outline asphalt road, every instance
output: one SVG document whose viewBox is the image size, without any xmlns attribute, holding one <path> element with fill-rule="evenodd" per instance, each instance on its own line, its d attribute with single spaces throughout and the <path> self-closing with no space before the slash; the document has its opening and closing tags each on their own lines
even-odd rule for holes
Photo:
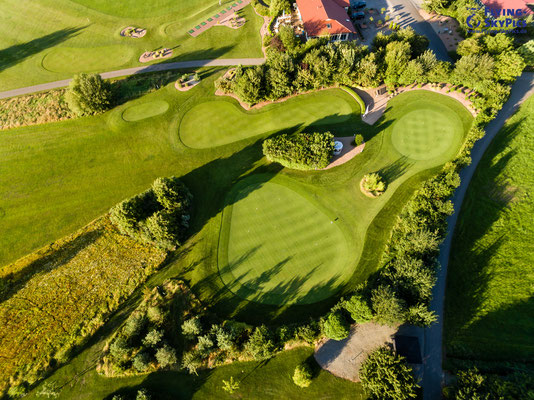
<svg viewBox="0 0 534 400">
<path fill-rule="evenodd" d="M 100 74 L 104 79 L 126 76 L 143 73 L 200 67 L 219 66 L 246 65 L 259 65 L 265 62 L 265 58 L 239 58 L 235 59 L 224 59 L 202 60 L 189 61 L 166 63 L 123 69 L 114 71 L 106 72 Z M 0 92 L 0 99 L 47 90 L 68 86 L 70 79 L 63 80 L 16 89 Z"/>
<path fill-rule="evenodd" d="M 534 72 L 524 72 L 513 85 L 510 97 L 493 121 L 487 126 L 485 136 L 476 143 L 472 151 L 472 164 L 460 171 L 461 185 L 456 191 L 452 199 L 455 206 L 455 212 L 448 220 L 448 234 L 440 249 L 439 261 L 441 268 L 438 273 L 438 279 L 433 291 L 433 299 L 431 303 L 431 309 L 438 314 L 438 322 L 425 329 L 424 352 L 424 367 L 423 380 L 424 400 L 434 400 L 441 399 L 441 388 L 444 381 L 444 376 L 442 368 L 443 350 L 443 317 L 447 270 L 453 234 L 461 206 L 471 179 L 481 158 L 491 142 L 505 122 L 530 95 L 534 94 Z"/>
</svg>

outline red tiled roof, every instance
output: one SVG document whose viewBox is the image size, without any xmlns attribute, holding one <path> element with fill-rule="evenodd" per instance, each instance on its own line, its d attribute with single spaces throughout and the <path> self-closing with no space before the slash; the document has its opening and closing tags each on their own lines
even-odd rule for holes
<svg viewBox="0 0 534 400">
<path fill-rule="evenodd" d="M 346 33 L 354 33 L 356 32 L 345 9 L 339 4 L 345 4 L 345 0 L 296 0 L 303 22 L 304 28 L 308 36 L 320 36 L 329 34 L 332 35 Z"/>
</svg>

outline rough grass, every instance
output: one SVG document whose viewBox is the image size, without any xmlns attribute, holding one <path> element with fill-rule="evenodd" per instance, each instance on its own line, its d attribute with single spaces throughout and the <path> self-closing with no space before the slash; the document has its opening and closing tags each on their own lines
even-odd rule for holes
<svg viewBox="0 0 534 400">
<path fill-rule="evenodd" d="M 357 123 L 359 116 L 359 106 L 350 96 L 338 89 L 326 90 L 291 98 L 283 103 L 270 104 L 256 110 L 246 111 L 234 103 L 222 100 L 202 103 L 191 109 L 184 117 L 180 126 L 180 138 L 186 146 L 199 149 L 213 147 L 227 144 L 269 132 L 282 130 L 287 128 L 313 125 L 325 127 L 329 125 L 352 122 Z"/>
<path fill-rule="evenodd" d="M 228 288 L 237 295 L 246 299 L 268 304 L 313 303 L 331 296 L 351 278 L 353 270 L 348 257 L 349 245 L 337 219 L 335 211 L 319 208 L 305 189 L 288 180 L 283 180 L 275 177 L 267 182 L 260 176 L 252 176 L 238 183 L 232 190 L 227 200 L 229 204 L 224 211 L 222 232 L 219 244 L 219 267 L 222 279 Z"/>
<path fill-rule="evenodd" d="M 81 229 L 74 234 L 63 239 L 0 270 L 0 278 L 11 278 L 11 288 L 3 295 L 0 312 L 0 393 L 5 387 L 9 378 L 17 373 L 20 377 L 31 380 L 38 376 L 36 371 L 47 366 L 53 357 L 62 360 L 70 347 L 81 342 L 103 324 L 105 317 L 165 260 L 165 252 L 139 244 L 126 236 L 120 235 L 107 218 L 102 218 Z"/>
<path fill-rule="evenodd" d="M 207 0 L 149 1 L 110 2 L 102 0 L 80 0 L 76 2 L 69 0 L 4 0 L 2 4 L 3 22 L 0 26 L 0 35 L 2 42 L 0 49 L 0 79 L 2 90 L 6 90 L 68 78 L 79 72 L 102 72 L 117 69 L 145 65 L 138 62 L 139 57 L 143 52 L 164 47 L 173 48 L 173 57 L 162 62 L 218 58 L 263 57 L 259 32 L 263 20 L 248 5 L 242 11 L 247 20 L 243 27 L 235 30 L 222 27 L 214 27 L 194 39 L 186 32 L 193 26 L 213 15 L 231 1 L 223 1 L 222 7 L 215 1 Z M 120 36 L 120 30 L 133 25 L 148 29 L 146 36 L 140 39 L 125 38 Z"/>
<path fill-rule="evenodd" d="M 534 356 L 534 319 L 534 303 L 532 295 L 534 254 L 533 250 L 534 228 L 531 222 L 534 214 L 534 176 L 532 172 L 534 168 L 534 138 L 531 131 L 534 121 L 534 97 L 530 97 L 500 131 L 485 154 L 478 166 L 465 198 L 454 235 L 448 272 L 445 317 L 445 337 L 447 357 L 468 360 L 531 362 Z"/>
<path fill-rule="evenodd" d="M 0 129 L 6 129 L 58 121 L 67 119 L 73 117 L 64 98 L 65 89 L 59 89 L 41 93 L 28 95 L 0 100 Z"/>
</svg>

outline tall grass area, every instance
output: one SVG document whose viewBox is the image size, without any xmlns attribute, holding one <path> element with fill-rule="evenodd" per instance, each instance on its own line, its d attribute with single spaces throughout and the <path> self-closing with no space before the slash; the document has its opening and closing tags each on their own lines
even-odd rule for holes
<svg viewBox="0 0 534 400">
<path fill-rule="evenodd" d="M 445 320 L 445 335 L 447 358 L 468 364 L 472 361 L 488 361 L 531 362 L 534 356 L 534 305 L 533 296 L 534 274 L 532 266 L 534 262 L 534 227 L 532 223 L 534 212 L 534 157 L 534 137 L 531 132 L 534 121 L 534 97 L 530 97 L 497 135 L 478 166 L 464 201 L 454 235 L 447 281 Z"/>
<path fill-rule="evenodd" d="M 1 292 L 0 320 L 0 393 L 4 390 L 10 377 L 25 379 L 31 383 L 39 378 L 42 370 L 68 359 L 68 352 L 73 345 L 79 344 L 104 323 L 106 317 L 142 282 L 165 260 L 165 253 L 152 247 L 141 245 L 128 237 L 121 235 L 111 224 L 105 216 L 69 236 L 0 270 L 0 278 L 10 284 Z"/>
<path fill-rule="evenodd" d="M 161 0 L 148 2 L 137 0 L 119 2 L 98 0 L 3 0 L 1 6 L 3 22 L 0 26 L 0 83 L 1 91 L 69 78 L 79 72 L 102 72 L 143 65 L 138 60 L 142 53 L 164 47 L 173 48 L 173 57 L 163 60 L 167 62 L 187 60 L 202 60 L 215 58 L 262 57 L 260 31 L 263 21 L 249 5 L 239 12 L 248 20 L 239 30 L 217 25 L 197 37 L 191 37 L 187 32 L 191 29 L 234 2 L 223 0 L 220 6 L 218 0 L 179 0 L 175 1 Z M 147 28 L 147 33 L 143 38 L 135 39 L 120 36 L 121 30 L 129 26 Z"/>
</svg>

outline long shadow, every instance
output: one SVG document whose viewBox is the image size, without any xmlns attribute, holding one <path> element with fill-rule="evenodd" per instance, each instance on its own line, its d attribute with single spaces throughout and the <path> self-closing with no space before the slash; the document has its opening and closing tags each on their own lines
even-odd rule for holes
<svg viewBox="0 0 534 400">
<path fill-rule="evenodd" d="M 11 46 L 0 50 L 0 72 L 11 67 L 27 58 L 44 50 L 55 46 L 60 43 L 65 41 L 72 37 L 76 36 L 78 32 L 86 28 L 87 26 L 72 28 L 66 28 L 27 42 Z"/>
<path fill-rule="evenodd" d="M 64 244 L 60 248 L 51 251 L 33 261 L 17 272 L 9 275 L 4 278 L 5 286 L 0 293 L 0 304 L 13 296 L 37 273 L 47 273 L 61 265 L 68 263 L 71 260 L 81 251 L 96 241 L 102 234 L 102 229 L 97 229 L 92 231 L 82 234 L 73 240 Z"/>
<path fill-rule="evenodd" d="M 402 176 L 414 163 L 409 162 L 407 156 L 403 156 L 396 160 L 392 163 L 380 169 L 378 172 L 384 179 L 388 185 L 389 185 Z"/>
</svg>

